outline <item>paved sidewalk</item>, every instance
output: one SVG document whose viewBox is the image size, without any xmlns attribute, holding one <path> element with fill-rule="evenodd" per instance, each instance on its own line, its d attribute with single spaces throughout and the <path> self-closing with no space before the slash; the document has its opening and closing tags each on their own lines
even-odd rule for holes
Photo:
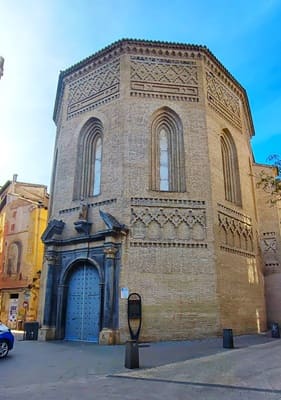
<svg viewBox="0 0 281 400">
<path fill-rule="evenodd" d="M 7 359 L 0 362 L 0 400 L 14 400 L 19 398 L 23 400 L 91 400 L 95 399 L 150 400 L 182 399 L 235 400 L 281 400 L 281 339 L 273 339 L 268 335 L 249 335 L 234 338 L 235 349 L 222 349 L 222 338 L 214 338 L 194 341 L 153 343 L 148 347 L 140 347 L 140 369 L 131 370 L 124 368 L 125 346 L 101 346 L 87 343 L 22 341 L 19 332 L 15 348 Z"/>
<path fill-rule="evenodd" d="M 140 381 L 150 386 L 152 383 L 160 385 L 164 400 L 166 395 L 165 388 L 170 389 L 173 387 L 175 392 L 173 398 L 181 398 L 180 396 L 185 393 L 183 398 L 190 399 L 196 397 L 196 393 L 200 393 L 200 399 L 203 398 L 216 400 L 221 399 L 250 399 L 257 400 L 272 399 L 281 400 L 281 344 L 279 340 L 278 341 L 252 345 L 248 347 L 244 347 L 197 358 L 192 358 L 188 360 L 165 365 L 149 369 L 135 370 L 128 372 L 116 374 L 113 377 L 126 380 L 133 380 L 138 383 Z"/>
</svg>

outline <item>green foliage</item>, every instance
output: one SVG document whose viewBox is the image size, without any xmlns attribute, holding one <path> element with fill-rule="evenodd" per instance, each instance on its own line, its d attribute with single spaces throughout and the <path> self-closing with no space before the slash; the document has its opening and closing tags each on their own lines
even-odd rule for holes
<svg viewBox="0 0 281 400">
<path fill-rule="evenodd" d="M 272 203 L 276 203 L 276 202 L 281 200 L 281 159 L 279 155 L 275 154 L 269 156 L 267 160 L 268 160 L 270 164 L 274 167 L 276 167 L 276 174 L 270 174 L 266 171 L 262 170 L 259 175 L 258 178 L 257 186 L 260 187 L 266 192 L 270 194 L 270 202 Z"/>
</svg>

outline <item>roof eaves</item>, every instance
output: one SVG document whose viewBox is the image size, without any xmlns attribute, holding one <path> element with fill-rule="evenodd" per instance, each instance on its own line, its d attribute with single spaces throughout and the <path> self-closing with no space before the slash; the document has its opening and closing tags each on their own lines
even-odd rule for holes
<svg viewBox="0 0 281 400">
<path fill-rule="evenodd" d="M 12 182 L 9 180 L 0 188 L 0 198 L 1 196 L 9 186 Z"/>
<path fill-rule="evenodd" d="M 246 107 L 249 118 L 250 128 L 254 136 L 254 127 L 250 109 L 249 102 L 246 90 L 243 87 L 229 71 L 224 66 L 210 50 L 204 45 L 187 44 L 175 42 L 134 39 L 125 38 L 114 42 L 90 56 L 73 65 L 65 70 L 60 72 L 58 82 L 57 92 L 53 116 L 54 121 L 57 123 L 57 116 L 61 102 L 64 85 L 63 81 L 64 77 L 76 71 L 85 65 L 99 57 L 102 56 L 115 49 L 120 48 L 120 53 L 122 52 L 122 48 L 127 44 L 134 45 L 142 45 L 150 47 L 154 46 L 167 47 L 171 47 L 177 49 L 196 51 L 201 51 L 207 55 L 217 67 L 223 71 L 243 93 Z"/>
</svg>

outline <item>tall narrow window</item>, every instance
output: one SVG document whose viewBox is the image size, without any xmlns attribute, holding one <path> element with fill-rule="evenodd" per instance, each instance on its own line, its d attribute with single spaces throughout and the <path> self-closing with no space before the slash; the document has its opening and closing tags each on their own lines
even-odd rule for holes
<svg viewBox="0 0 281 400">
<path fill-rule="evenodd" d="M 100 195 L 101 189 L 102 154 L 102 147 L 103 127 L 101 121 L 95 118 L 91 118 L 84 126 L 82 129 L 79 140 L 77 159 L 76 176 L 74 184 L 74 199 L 83 199 L 92 196 Z"/>
<path fill-rule="evenodd" d="M 93 187 L 93 194 L 94 196 L 100 194 L 101 173 L 101 166 L 102 146 L 102 142 L 101 137 L 98 137 L 95 144 L 95 158 L 93 176 L 94 176 Z"/>
<path fill-rule="evenodd" d="M 222 155 L 223 175 L 224 179 L 225 199 L 237 205 L 241 206 L 241 193 L 239 171 L 238 160 L 236 147 L 233 139 L 231 135 L 228 130 L 224 130 L 221 136 L 221 151 Z"/>
<path fill-rule="evenodd" d="M 186 191 L 185 180 L 184 146 L 183 135 L 183 130 L 181 121 L 177 114 L 168 108 L 166 107 L 156 112 L 152 124 L 151 169 L 151 190 L 182 192 Z"/>
<path fill-rule="evenodd" d="M 165 129 L 161 129 L 159 136 L 160 152 L 160 172 L 159 170 L 160 178 L 160 190 L 163 191 L 168 191 L 169 189 L 169 163 L 168 142 L 168 134 L 166 130 Z"/>
</svg>

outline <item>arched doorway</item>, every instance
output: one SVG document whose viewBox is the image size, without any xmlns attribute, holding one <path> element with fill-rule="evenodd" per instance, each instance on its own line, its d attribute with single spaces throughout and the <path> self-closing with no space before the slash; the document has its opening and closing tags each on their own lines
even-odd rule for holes
<svg viewBox="0 0 281 400">
<path fill-rule="evenodd" d="M 75 341 L 83 341 L 98 342 L 99 340 L 100 324 L 100 308 L 101 303 L 100 282 L 98 271 L 94 266 L 86 262 L 81 262 L 71 270 L 68 282 L 68 289 L 66 309 L 65 330 L 65 339 Z"/>
</svg>

